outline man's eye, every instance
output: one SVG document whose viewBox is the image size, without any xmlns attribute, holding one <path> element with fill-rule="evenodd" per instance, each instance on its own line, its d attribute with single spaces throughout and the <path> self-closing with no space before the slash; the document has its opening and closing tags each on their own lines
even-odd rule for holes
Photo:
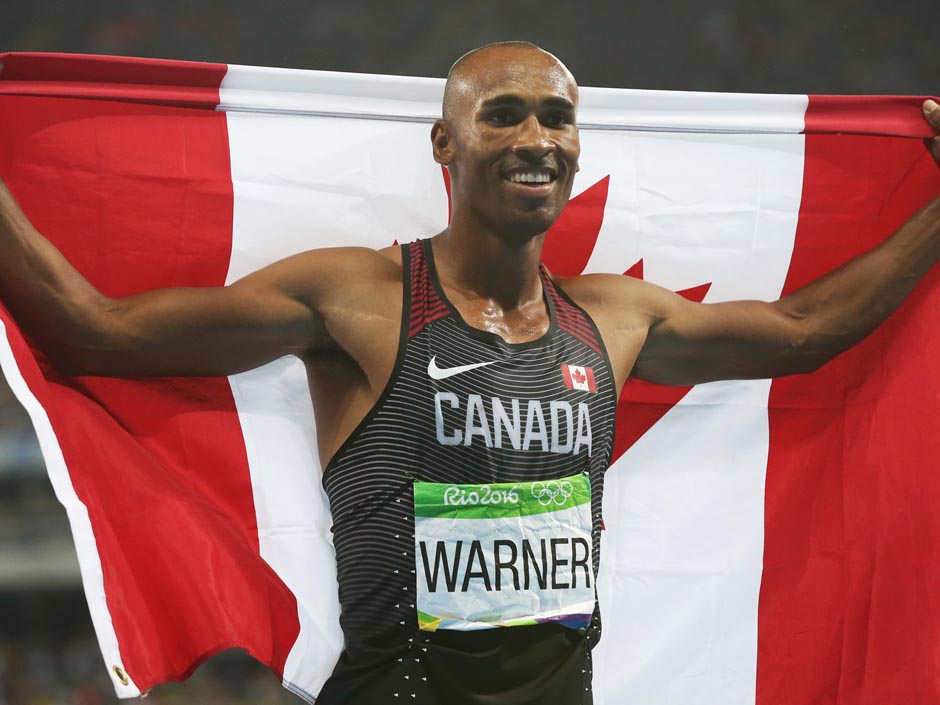
<svg viewBox="0 0 940 705">
<path fill-rule="evenodd" d="M 494 123 L 502 125 L 511 124 L 514 118 L 512 114 L 504 111 L 500 112 L 490 113 L 489 120 Z"/>
<path fill-rule="evenodd" d="M 545 124 L 554 127 L 562 127 L 571 123 L 567 115 L 563 114 L 550 114 L 545 119 Z"/>
</svg>

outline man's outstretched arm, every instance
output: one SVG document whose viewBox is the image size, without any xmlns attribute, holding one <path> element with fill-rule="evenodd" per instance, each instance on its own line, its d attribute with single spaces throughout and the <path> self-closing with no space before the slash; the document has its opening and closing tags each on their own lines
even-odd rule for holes
<svg viewBox="0 0 940 705">
<path fill-rule="evenodd" d="M 343 271 L 350 271 L 349 260 L 356 257 L 355 250 L 328 250 L 306 253 L 281 261 L 226 288 L 179 288 L 150 291 L 124 298 L 110 298 L 97 291 L 29 221 L 0 179 L 0 298 L 10 309 L 15 319 L 64 373 L 115 376 L 210 375 L 232 374 L 289 354 L 303 355 L 331 342 L 319 311 L 342 287 Z"/>
<path fill-rule="evenodd" d="M 692 384 L 720 379 L 764 378 L 811 371 L 867 336 L 896 308 L 940 258 L 940 199 L 934 199 L 881 244 L 810 284 L 776 302 L 741 301 L 707 305 L 696 304 L 656 287 L 643 287 L 639 300 L 650 321 L 648 336 L 634 367 L 633 375 L 651 381 L 668 384 Z M 940 130 L 940 109 L 930 100 L 924 106 L 925 117 L 936 130 Z M 940 164 L 940 138 L 927 142 L 934 159 Z"/>
</svg>

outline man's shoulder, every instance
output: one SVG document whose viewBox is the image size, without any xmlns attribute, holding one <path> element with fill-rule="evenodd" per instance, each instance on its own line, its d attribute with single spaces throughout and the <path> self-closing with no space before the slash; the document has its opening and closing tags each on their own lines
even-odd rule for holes
<svg viewBox="0 0 940 705">
<path fill-rule="evenodd" d="M 401 247 L 396 245 L 380 248 L 373 248 L 362 246 L 344 246 L 320 248 L 309 250 L 308 253 L 315 253 L 332 258 L 345 260 L 351 263 L 357 263 L 363 266 L 373 266 L 384 268 L 391 264 L 396 266 L 400 269 L 402 261 Z"/>
<path fill-rule="evenodd" d="M 614 331 L 628 331 L 647 330 L 652 321 L 658 318 L 664 306 L 664 297 L 675 296 L 655 285 L 634 277 L 616 274 L 598 273 L 568 277 L 553 277 L 554 282 L 579 306 L 589 314 L 604 334 L 612 335 Z"/>
<path fill-rule="evenodd" d="M 319 310 L 326 305 L 339 306 L 350 305 L 354 302 L 361 306 L 368 301 L 398 300 L 394 293 L 401 290 L 402 274 L 402 258 L 398 248 L 371 249 L 366 247 L 331 247 L 312 249 L 298 253 L 273 263 L 237 282 L 236 286 L 247 287 L 274 288 Z"/>
<path fill-rule="evenodd" d="M 570 297 L 580 305 L 604 306 L 611 305 L 623 305 L 624 301 L 644 297 L 651 287 L 648 283 L 633 277 L 615 274 L 599 273 L 571 276 L 563 276 L 551 275 L 554 282 Z"/>
<path fill-rule="evenodd" d="M 337 279 L 350 283 L 356 281 L 376 283 L 383 282 L 400 282 L 402 272 L 402 259 L 400 247 L 395 246 L 378 249 L 355 246 L 345 246 L 312 249 L 282 260 L 283 265 L 302 276 L 326 277 L 329 281 Z"/>
<path fill-rule="evenodd" d="M 362 267 L 363 274 L 369 273 L 378 276 L 394 275 L 396 278 L 400 278 L 402 267 L 402 251 L 400 246 L 395 245 L 377 249 L 365 247 L 349 247 L 337 248 L 353 265 Z"/>
</svg>

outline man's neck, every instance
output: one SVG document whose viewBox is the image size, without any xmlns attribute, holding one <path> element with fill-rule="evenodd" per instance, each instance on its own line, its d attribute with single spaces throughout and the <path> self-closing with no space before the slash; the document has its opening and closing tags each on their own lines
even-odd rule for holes
<svg viewBox="0 0 940 705">
<path fill-rule="evenodd" d="M 453 224 L 432 240 L 437 269 L 443 280 L 466 296 L 490 301 L 505 310 L 520 309 L 542 298 L 542 289 L 538 271 L 545 234 L 537 235 L 526 239 L 514 240 L 483 229 L 462 228 Z"/>
</svg>

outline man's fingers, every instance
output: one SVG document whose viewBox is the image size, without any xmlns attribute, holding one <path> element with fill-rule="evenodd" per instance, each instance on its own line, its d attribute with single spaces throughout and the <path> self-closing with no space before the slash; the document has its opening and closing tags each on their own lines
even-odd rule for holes
<svg viewBox="0 0 940 705">
<path fill-rule="evenodd" d="M 940 106 L 933 99 L 926 99 L 922 107 L 923 113 L 928 122 L 936 129 L 940 130 Z"/>
<path fill-rule="evenodd" d="M 935 131 L 940 131 L 940 105 L 935 101 L 931 99 L 926 99 L 922 105 L 922 111 L 924 116 L 927 121 Z M 936 163 L 940 166 L 940 135 L 923 140 Z"/>
</svg>

